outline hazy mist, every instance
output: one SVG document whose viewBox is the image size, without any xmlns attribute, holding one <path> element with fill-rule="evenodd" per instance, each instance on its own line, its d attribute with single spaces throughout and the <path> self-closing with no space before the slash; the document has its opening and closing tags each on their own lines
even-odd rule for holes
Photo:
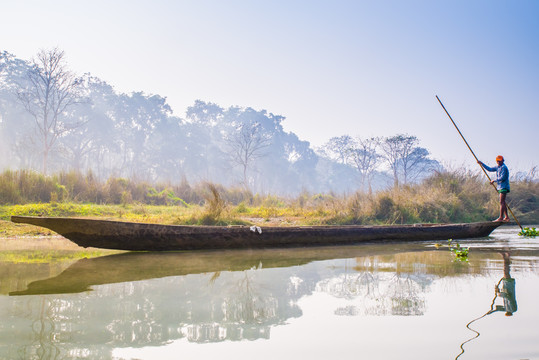
<svg viewBox="0 0 539 360">
<path fill-rule="evenodd" d="M 122 177 L 152 182 L 191 182 L 209 181 L 228 186 L 242 186 L 254 192 L 282 194 L 296 194 L 302 191 L 315 192 L 347 192 L 388 187 L 394 184 L 418 181 L 440 166 L 438 162 L 429 158 L 429 151 L 418 146 L 418 138 L 408 135 L 396 135 L 386 138 L 372 139 L 368 147 L 359 133 L 355 138 L 348 135 L 332 139 L 323 147 L 315 149 L 293 133 L 283 130 L 284 116 L 248 107 L 236 106 L 225 108 L 211 102 L 198 100 L 188 108 L 183 118 L 174 115 L 165 97 L 141 92 L 119 93 L 105 81 L 89 74 L 77 77 L 69 71 L 60 49 L 42 50 L 33 61 L 22 60 L 6 52 L 0 52 L 0 140 L 0 168 L 5 169 L 32 169 L 49 174 L 62 171 L 92 172 L 97 178 Z M 396 141 L 401 147 L 391 154 L 387 151 L 387 142 Z M 52 58 L 57 61 L 57 68 L 46 69 Z M 402 159 L 413 160 L 414 166 L 408 169 L 407 162 Z M 56 95 L 46 100 L 45 95 L 54 91 Z"/>
</svg>

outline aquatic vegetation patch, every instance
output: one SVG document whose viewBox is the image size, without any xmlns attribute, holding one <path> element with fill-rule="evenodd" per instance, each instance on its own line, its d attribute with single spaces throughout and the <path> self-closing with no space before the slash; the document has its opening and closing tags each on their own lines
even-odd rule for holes
<svg viewBox="0 0 539 360">
<path fill-rule="evenodd" d="M 530 237 L 534 237 L 539 236 L 539 232 L 535 227 L 529 228 L 531 227 L 524 227 L 518 234 L 519 236 Z"/>
<path fill-rule="evenodd" d="M 455 256 L 455 260 L 460 261 L 464 261 L 468 262 L 469 248 L 461 247 L 459 243 L 458 242 L 454 245 L 453 246 L 452 239 L 449 239 L 448 242 L 449 249 Z"/>
<path fill-rule="evenodd" d="M 455 257 L 455 261 L 459 261 L 468 262 L 469 248 L 463 247 L 457 242 L 453 243 L 453 239 L 449 239 L 448 241 L 448 245 L 447 245 L 450 252 L 452 252 Z M 437 249 L 445 247 L 440 243 L 437 243 L 434 245 Z"/>
</svg>

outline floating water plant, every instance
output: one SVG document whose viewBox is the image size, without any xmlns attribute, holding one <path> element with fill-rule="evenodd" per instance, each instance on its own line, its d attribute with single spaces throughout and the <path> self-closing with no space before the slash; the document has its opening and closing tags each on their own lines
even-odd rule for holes
<svg viewBox="0 0 539 360">
<path fill-rule="evenodd" d="M 458 261 L 468 261 L 469 248 L 467 248 L 461 247 L 459 243 L 457 243 L 453 247 L 452 243 L 452 239 L 449 239 L 448 242 L 449 246 L 449 250 L 453 253 Z"/>
<path fill-rule="evenodd" d="M 530 237 L 534 237 L 539 236 L 539 231 L 535 228 L 524 227 L 518 234 L 519 236 Z"/>
</svg>

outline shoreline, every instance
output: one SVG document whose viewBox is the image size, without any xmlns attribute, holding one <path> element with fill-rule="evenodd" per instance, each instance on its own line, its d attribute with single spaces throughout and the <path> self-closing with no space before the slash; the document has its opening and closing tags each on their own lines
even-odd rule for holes
<svg viewBox="0 0 539 360">
<path fill-rule="evenodd" d="M 12 236 L 0 237 L 0 251 L 32 250 L 49 250 L 53 249 L 58 250 L 70 250 L 77 251 L 85 248 L 79 246 L 60 235 L 22 235 L 20 236 Z"/>
<path fill-rule="evenodd" d="M 103 255 L 121 252 L 117 250 L 110 250 L 90 247 L 86 248 L 79 246 L 76 244 L 60 235 L 55 234 L 51 235 L 28 235 L 0 237 L 0 251 L 5 252 L 32 251 L 51 251 L 82 252 L 86 253 L 95 252 L 103 253 Z"/>
</svg>

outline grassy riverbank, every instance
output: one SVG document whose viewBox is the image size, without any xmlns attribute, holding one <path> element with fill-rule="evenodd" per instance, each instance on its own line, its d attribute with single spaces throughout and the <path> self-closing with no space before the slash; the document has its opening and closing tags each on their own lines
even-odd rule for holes
<svg viewBox="0 0 539 360">
<path fill-rule="evenodd" d="M 205 183 L 194 186 L 184 183 L 176 187 L 133 182 L 123 179 L 112 179 L 102 185 L 90 177 L 77 174 L 45 177 L 27 172 L 8 172 L 1 175 L 0 192 L 5 204 L 0 206 L 0 237 L 51 235 L 50 231 L 32 226 L 9 223 L 10 215 L 86 217 L 169 224 L 196 224 L 200 225 L 221 224 L 249 224 L 282 226 L 324 224 L 390 224 L 456 222 L 465 222 L 491 220 L 497 216 L 498 208 L 497 193 L 478 175 L 462 172 L 447 172 L 433 175 L 420 184 L 406 186 L 370 194 L 358 192 L 350 195 L 318 194 L 303 193 L 294 198 L 254 195 L 247 191 L 235 188 L 228 189 L 217 185 Z M 508 197 L 510 206 L 523 224 L 539 224 L 539 182 L 523 180 L 512 183 L 512 191 Z M 12 199 L 20 199 L 22 204 L 9 204 L 5 195 L 9 192 Z M 92 199 L 98 194 L 103 204 L 87 202 L 89 194 Z M 40 202 L 22 201 L 40 196 L 49 200 Z"/>
</svg>

